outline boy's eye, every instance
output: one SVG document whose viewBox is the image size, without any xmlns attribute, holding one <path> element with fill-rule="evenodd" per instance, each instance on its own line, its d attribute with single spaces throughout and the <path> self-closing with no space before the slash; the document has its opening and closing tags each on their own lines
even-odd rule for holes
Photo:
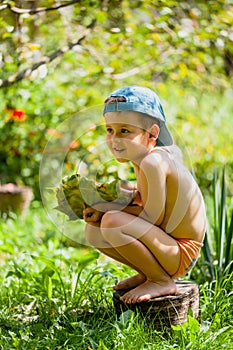
<svg viewBox="0 0 233 350">
<path fill-rule="evenodd" d="M 111 133 L 112 132 L 112 128 L 108 128 L 106 129 L 107 133 Z"/>
<path fill-rule="evenodd" d="M 123 128 L 121 129 L 121 133 L 125 134 L 123 133 L 129 133 L 129 130 L 125 128 Z"/>
</svg>

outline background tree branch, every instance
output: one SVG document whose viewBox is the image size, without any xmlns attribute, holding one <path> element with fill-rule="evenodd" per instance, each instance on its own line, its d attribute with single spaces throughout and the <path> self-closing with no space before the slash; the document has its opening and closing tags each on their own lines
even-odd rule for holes
<svg viewBox="0 0 233 350">
<path fill-rule="evenodd" d="M 3 80 L 0 79 L 0 88 L 8 87 L 9 86 L 25 78 L 30 76 L 34 70 L 38 69 L 41 65 L 47 64 L 51 62 L 58 57 L 62 55 L 70 50 L 75 46 L 80 45 L 81 43 L 86 37 L 90 32 L 93 27 L 94 27 L 95 21 L 93 21 L 90 26 L 88 26 L 82 35 L 78 40 L 70 42 L 65 46 L 64 47 L 57 50 L 50 55 L 49 56 L 45 56 L 42 60 L 36 63 L 31 67 L 27 68 L 22 71 L 11 76 L 7 79 Z"/>
<path fill-rule="evenodd" d="M 69 2 L 58 5 L 54 5 L 50 7 L 44 8 L 26 9 L 19 8 L 9 3 L 8 4 L 4 4 L 0 6 L 0 11 L 4 10 L 7 8 L 12 12 L 19 15 L 22 14 L 34 14 L 42 12 L 46 12 L 55 10 L 72 5 L 73 4 L 78 3 L 81 1 L 79 0 L 72 0 L 74 1 L 69 1 Z"/>
</svg>

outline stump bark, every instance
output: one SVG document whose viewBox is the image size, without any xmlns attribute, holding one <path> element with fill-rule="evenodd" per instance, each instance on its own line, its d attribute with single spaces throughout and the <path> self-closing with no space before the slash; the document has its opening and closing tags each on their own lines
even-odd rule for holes
<svg viewBox="0 0 233 350">
<path fill-rule="evenodd" d="M 154 326 L 157 330 L 161 329 L 165 326 L 170 328 L 172 324 L 173 325 L 180 325 L 188 320 L 188 313 L 191 308 L 194 318 L 199 319 L 200 314 L 199 293 L 199 289 L 197 284 L 189 281 L 176 281 L 177 289 L 177 294 L 154 298 L 148 301 L 140 303 L 134 304 L 127 304 L 123 302 L 119 299 L 127 290 L 118 291 L 114 292 L 113 296 L 113 300 L 115 309 L 118 316 L 122 313 L 128 310 L 138 311 L 139 315 L 153 322 Z"/>
</svg>

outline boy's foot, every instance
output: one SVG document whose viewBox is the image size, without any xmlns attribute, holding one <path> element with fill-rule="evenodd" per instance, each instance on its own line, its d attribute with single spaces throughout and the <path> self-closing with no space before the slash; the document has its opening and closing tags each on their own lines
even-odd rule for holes
<svg viewBox="0 0 233 350">
<path fill-rule="evenodd" d="M 119 290 L 130 289 L 134 288 L 138 286 L 146 281 L 146 276 L 142 274 L 138 274 L 124 280 L 120 282 L 112 288 L 115 290 Z"/>
<path fill-rule="evenodd" d="M 147 281 L 135 288 L 124 294 L 120 299 L 126 303 L 131 304 L 139 303 L 141 302 L 150 300 L 152 298 L 168 295 L 172 295 L 176 294 L 177 288 L 175 283 L 173 280 L 166 282 L 168 283 L 160 282 L 155 282 L 147 280 Z"/>
</svg>

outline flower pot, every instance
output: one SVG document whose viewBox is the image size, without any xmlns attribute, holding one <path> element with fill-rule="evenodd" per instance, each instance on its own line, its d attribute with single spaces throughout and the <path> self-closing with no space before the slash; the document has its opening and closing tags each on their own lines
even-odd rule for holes
<svg viewBox="0 0 233 350">
<path fill-rule="evenodd" d="M 0 185 L 0 214 L 5 213 L 8 215 L 12 212 L 20 215 L 23 216 L 25 215 L 30 205 L 33 195 L 32 189 L 30 187 L 22 186 L 18 186 L 11 183 L 9 183 L 4 185 Z"/>
</svg>

